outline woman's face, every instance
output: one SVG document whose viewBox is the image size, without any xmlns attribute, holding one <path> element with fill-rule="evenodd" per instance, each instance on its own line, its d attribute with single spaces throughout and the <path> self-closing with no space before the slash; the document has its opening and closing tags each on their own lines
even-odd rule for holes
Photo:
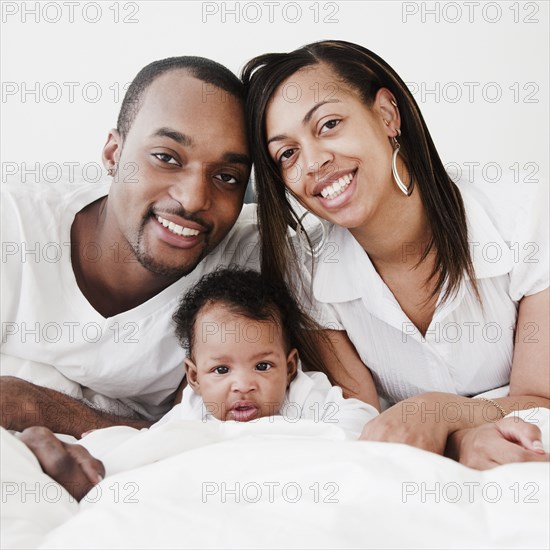
<svg viewBox="0 0 550 550">
<path fill-rule="evenodd" d="M 380 89 L 370 109 L 364 105 L 357 93 L 340 80 L 328 66 L 321 64 L 300 70 L 284 81 L 271 98 L 266 115 L 267 144 L 270 156 L 278 165 L 285 184 L 303 206 L 320 217 L 349 229 L 363 227 L 378 216 L 384 215 L 388 205 L 400 192 L 392 182 L 391 162 L 392 148 L 389 139 L 399 127 L 399 113 L 391 103 L 392 97 L 388 90 Z"/>
</svg>

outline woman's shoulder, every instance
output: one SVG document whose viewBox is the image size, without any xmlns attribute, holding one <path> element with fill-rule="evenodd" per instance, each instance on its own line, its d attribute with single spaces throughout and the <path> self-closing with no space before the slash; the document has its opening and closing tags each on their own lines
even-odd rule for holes
<svg viewBox="0 0 550 550">
<path fill-rule="evenodd" d="M 486 185 L 471 183 L 458 185 L 464 200 L 468 225 L 468 238 L 472 254 L 476 253 L 474 264 L 477 274 L 484 274 L 483 267 L 489 267 L 489 273 L 495 266 L 497 261 L 504 261 L 509 267 L 509 294 L 515 300 L 519 300 L 524 296 L 534 294 L 548 287 L 549 245 L 549 198 L 547 185 L 540 182 L 531 184 L 505 183 Z"/>
<path fill-rule="evenodd" d="M 475 223 L 484 214 L 492 223 L 504 241 L 508 243 L 527 242 L 533 239 L 542 241 L 547 238 L 549 193 L 547 184 L 539 181 L 538 183 L 528 183 L 500 182 L 496 183 L 462 182 L 456 182 L 463 198 L 467 216 L 470 223 Z"/>
</svg>

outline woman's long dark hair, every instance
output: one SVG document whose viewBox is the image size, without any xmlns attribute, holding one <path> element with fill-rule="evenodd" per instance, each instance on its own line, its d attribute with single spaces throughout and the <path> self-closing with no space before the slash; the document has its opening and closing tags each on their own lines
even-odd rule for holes
<svg viewBox="0 0 550 550">
<path fill-rule="evenodd" d="M 260 55 L 249 61 L 243 69 L 242 78 L 245 86 L 248 128 L 254 162 L 258 207 L 259 226 L 262 243 L 262 273 L 268 278 L 285 279 L 294 268 L 293 262 L 298 261 L 296 252 L 288 240 L 288 227 L 305 229 L 301 226 L 299 216 L 289 201 L 279 169 L 269 154 L 266 142 L 266 113 L 269 102 L 277 88 L 288 78 L 302 68 L 323 63 L 329 66 L 339 78 L 358 92 L 366 107 L 371 107 L 379 88 L 388 88 L 396 98 L 401 118 L 400 152 L 405 160 L 408 172 L 420 193 L 431 231 L 431 239 L 419 262 L 423 261 L 431 251 L 435 250 L 435 263 L 427 282 L 435 278 L 432 298 L 444 290 L 442 302 L 456 293 L 466 273 L 469 277 L 476 295 L 479 299 L 468 243 L 467 226 L 464 205 L 459 191 L 446 172 L 415 100 L 404 82 L 384 60 L 364 47 L 344 41 L 323 41 L 308 45 L 289 53 L 276 53 Z"/>
</svg>

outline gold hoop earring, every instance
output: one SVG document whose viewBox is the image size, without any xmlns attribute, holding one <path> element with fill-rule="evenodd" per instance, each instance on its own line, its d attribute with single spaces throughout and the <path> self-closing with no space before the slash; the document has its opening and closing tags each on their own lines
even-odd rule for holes
<svg viewBox="0 0 550 550">
<path fill-rule="evenodd" d="M 397 139 L 401 134 L 400 130 L 396 128 L 397 137 L 392 138 L 393 145 L 392 166 L 392 171 L 393 177 L 396 183 L 399 188 L 406 196 L 410 196 L 412 194 L 414 187 L 414 182 L 411 176 L 411 180 L 408 186 L 402 181 L 399 175 L 397 167 L 397 157 L 399 153 L 400 149 L 400 145 Z"/>
</svg>

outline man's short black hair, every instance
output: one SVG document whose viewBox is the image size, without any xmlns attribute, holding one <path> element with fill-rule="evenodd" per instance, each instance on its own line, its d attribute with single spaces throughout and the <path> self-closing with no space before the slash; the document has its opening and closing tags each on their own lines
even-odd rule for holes
<svg viewBox="0 0 550 550">
<path fill-rule="evenodd" d="M 173 70 L 183 69 L 188 71 L 189 75 L 223 90 L 242 100 L 244 96 L 242 83 L 230 70 L 218 63 L 206 58 L 194 56 L 169 57 L 162 60 L 155 61 L 144 67 L 136 76 L 128 88 L 121 105 L 117 123 L 117 129 L 124 141 L 141 106 L 142 100 L 145 92 L 155 79 L 163 74 Z"/>
</svg>

